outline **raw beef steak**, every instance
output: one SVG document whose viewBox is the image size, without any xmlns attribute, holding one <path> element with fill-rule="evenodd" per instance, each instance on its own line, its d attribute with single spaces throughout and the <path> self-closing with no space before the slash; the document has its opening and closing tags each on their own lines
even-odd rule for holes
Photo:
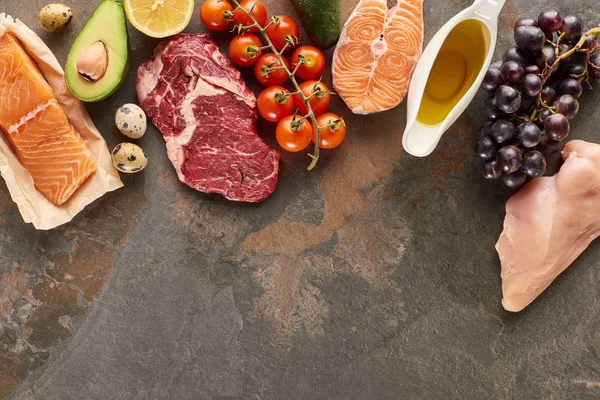
<svg viewBox="0 0 600 400">
<path fill-rule="evenodd" d="M 255 126 L 257 116 L 255 96 L 246 86 L 239 72 L 231 64 L 207 34 L 182 34 L 162 43 L 157 47 L 153 58 L 138 68 L 136 89 L 140 105 L 162 133 L 166 141 L 168 154 L 182 182 L 197 190 L 208 193 L 220 193 L 230 200 L 248 202 L 259 202 L 264 200 L 276 189 L 280 155 L 264 143 L 258 135 Z"/>
</svg>

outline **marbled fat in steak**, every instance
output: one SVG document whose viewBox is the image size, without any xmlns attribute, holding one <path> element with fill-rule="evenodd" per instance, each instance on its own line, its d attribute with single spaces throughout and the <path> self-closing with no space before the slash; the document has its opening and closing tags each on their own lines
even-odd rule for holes
<svg viewBox="0 0 600 400">
<path fill-rule="evenodd" d="M 258 135 L 255 126 L 257 116 L 255 96 L 246 86 L 239 72 L 231 64 L 207 34 L 182 34 L 162 43 L 157 47 L 153 58 L 138 68 L 136 88 L 140 104 L 151 120 L 162 133 L 167 144 L 168 155 L 176 170 L 181 181 L 193 188 L 206 193 L 220 193 L 230 200 L 248 202 L 259 202 L 265 200 L 277 187 L 280 155 L 264 143 Z"/>
</svg>

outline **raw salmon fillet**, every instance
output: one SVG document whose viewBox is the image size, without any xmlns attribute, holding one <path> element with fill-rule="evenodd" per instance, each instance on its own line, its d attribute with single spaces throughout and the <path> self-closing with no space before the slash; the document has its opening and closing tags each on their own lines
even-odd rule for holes
<svg viewBox="0 0 600 400">
<path fill-rule="evenodd" d="M 16 38 L 11 33 L 7 33 L 0 38 L 0 130 L 5 135 L 22 165 L 30 174 L 37 189 L 56 205 L 63 205 L 83 183 L 96 171 L 97 166 L 92 153 L 86 142 L 69 122 L 66 114 L 56 99 L 53 91 L 34 62 Z"/>
<path fill-rule="evenodd" d="M 500 259 L 503 297 L 502 304 L 506 310 L 514 312 L 521 311 L 546 289 L 556 277 L 569 267 L 574 261 L 600 234 L 600 153 L 600 145 L 579 140 L 568 142 L 562 154 L 565 161 L 558 174 L 554 176 L 534 179 L 507 201 L 503 231 L 496 245 Z"/>
<path fill-rule="evenodd" d="M 423 32 L 422 0 L 397 0 L 397 5 L 388 11 L 387 0 L 361 0 L 344 26 L 341 37 L 334 54 L 333 63 L 333 84 L 337 92 L 355 114 L 368 114 L 388 110 L 397 106 L 406 95 L 413 72 L 422 52 Z"/>
</svg>

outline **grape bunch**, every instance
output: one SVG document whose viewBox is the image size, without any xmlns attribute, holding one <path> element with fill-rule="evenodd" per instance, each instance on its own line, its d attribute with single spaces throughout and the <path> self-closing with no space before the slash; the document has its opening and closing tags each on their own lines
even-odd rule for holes
<svg viewBox="0 0 600 400">
<path fill-rule="evenodd" d="M 579 99 L 583 91 L 583 82 L 591 88 L 593 79 L 600 79 L 600 47 L 598 43 L 600 27 L 584 32 L 583 23 L 577 16 L 562 16 L 557 9 L 549 9 L 541 13 L 537 19 L 527 18 L 518 19 L 514 27 L 514 45 L 506 49 L 501 60 L 491 64 L 481 86 L 489 94 L 482 105 L 488 118 L 480 130 L 475 149 L 477 154 L 484 162 L 484 178 L 492 180 L 500 180 L 509 188 L 518 188 L 529 179 L 544 175 L 547 167 L 546 157 L 561 150 L 564 141 L 570 134 L 570 122 L 579 112 Z"/>
</svg>

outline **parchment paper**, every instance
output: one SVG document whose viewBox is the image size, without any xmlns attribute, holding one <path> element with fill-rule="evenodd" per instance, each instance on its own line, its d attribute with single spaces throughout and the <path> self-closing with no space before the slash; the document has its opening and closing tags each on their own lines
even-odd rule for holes
<svg viewBox="0 0 600 400">
<path fill-rule="evenodd" d="M 108 192 L 115 190 L 123 186 L 119 175 L 112 163 L 111 155 L 104 140 L 94 125 L 85 108 L 69 91 L 64 80 L 64 73 L 54 54 L 36 34 L 20 21 L 12 18 L 4 13 L 0 13 L 0 37 L 9 30 L 22 42 L 27 52 L 37 64 L 53 90 L 59 103 L 67 113 L 70 122 L 88 143 L 98 165 L 97 171 L 82 185 L 66 203 L 57 207 L 35 188 L 32 178 L 15 156 L 7 139 L 0 132 L 0 173 L 5 180 L 12 199 L 16 203 L 25 222 L 32 223 L 37 230 L 48 230 L 69 222 L 88 205 Z"/>
</svg>

